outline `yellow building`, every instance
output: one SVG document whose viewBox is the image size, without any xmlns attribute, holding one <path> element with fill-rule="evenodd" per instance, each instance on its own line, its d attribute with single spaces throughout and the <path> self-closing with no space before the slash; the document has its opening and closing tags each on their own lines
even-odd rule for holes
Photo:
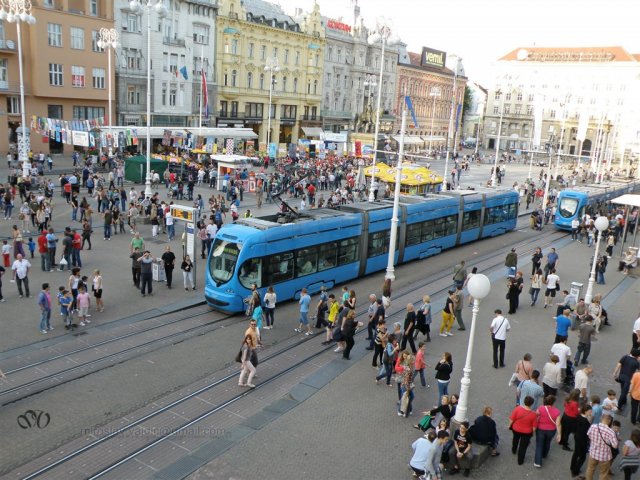
<svg viewBox="0 0 640 480">
<path fill-rule="evenodd" d="M 245 126 L 253 129 L 259 136 L 259 140 L 262 150 L 268 141 L 281 144 L 281 148 L 290 143 L 297 143 L 298 138 L 318 132 L 321 125 L 320 109 L 322 90 L 322 70 L 324 59 L 325 36 L 318 5 L 308 14 L 295 19 L 285 14 L 279 6 L 259 0 L 227 0 L 220 6 L 217 27 L 217 118 L 217 127 Z M 267 117 L 271 97 L 271 120 Z M 270 122 L 271 134 L 266 133 Z"/>
<path fill-rule="evenodd" d="M 104 117 L 106 122 L 108 97 L 107 52 L 97 47 L 99 29 L 114 27 L 113 0 L 32 0 L 32 14 L 36 20 L 34 26 L 21 22 L 26 121 L 30 125 L 32 115 L 68 121 L 77 120 L 89 120 Z M 17 144 L 16 130 L 20 127 L 21 119 L 16 23 L 0 22 L 0 152 L 4 153 Z M 33 153 L 60 153 L 72 151 L 73 146 L 56 141 L 31 130 L 30 142 Z"/>
</svg>

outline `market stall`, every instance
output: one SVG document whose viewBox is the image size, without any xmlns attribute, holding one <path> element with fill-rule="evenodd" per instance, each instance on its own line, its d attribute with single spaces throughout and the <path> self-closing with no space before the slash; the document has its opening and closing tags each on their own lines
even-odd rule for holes
<svg viewBox="0 0 640 480">
<path fill-rule="evenodd" d="M 236 172 L 245 169 L 249 170 L 252 164 L 252 157 L 250 157 L 239 155 L 211 155 L 210 158 L 217 163 L 217 189 L 222 191 L 222 184 L 224 176 L 227 174 L 232 178 L 236 177 Z M 248 172 L 248 178 L 242 180 L 245 191 L 255 192 L 256 186 L 256 181 L 255 172 L 249 171 Z"/>
<path fill-rule="evenodd" d="M 423 195 L 440 191 L 443 181 L 443 177 L 422 166 L 411 163 L 404 163 L 402 166 L 401 179 L 401 192 L 413 195 Z M 381 181 L 391 185 L 393 190 L 396 180 L 396 168 L 392 167 L 380 162 L 375 165 L 365 168 L 364 172 L 366 177 L 371 177 L 373 171 L 373 175 Z"/>
</svg>

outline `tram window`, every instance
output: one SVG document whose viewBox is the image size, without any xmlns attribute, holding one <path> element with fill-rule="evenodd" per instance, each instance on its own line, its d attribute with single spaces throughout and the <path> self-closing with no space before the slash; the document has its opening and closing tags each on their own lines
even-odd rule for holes
<svg viewBox="0 0 640 480">
<path fill-rule="evenodd" d="M 296 251 L 296 276 L 299 277 L 308 275 L 317 271 L 318 249 L 315 247 L 301 249 Z"/>
<path fill-rule="evenodd" d="M 450 215 L 446 217 L 445 218 L 444 231 L 444 235 L 446 236 L 455 235 L 457 232 L 457 227 L 458 215 Z"/>
<path fill-rule="evenodd" d="M 352 238 L 340 241 L 338 247 L 338 266 L 349 264 L 357 261 L 359 254 L 359 238 Z"/>
<path fill-rule="evenodd" d="M 263 276 L 265 285 L 278 283 L 284 281 L 292 279 L 294 270 L 294 257 L 292 252 L 284 252 L 265 258 L 263 262 Z"/>
<path fill-rule="evenodd" d="M 480 224 L 480 210 L 474 210 L 472 211 L 464 212 L 463 219 L 463 223 L 462 227 L 463 231 L 479 228 Z"/>
<path fill-rule="evenodd" d="M 411 224 L 407 226 L 406 239 L 406 243 L 405 241 L 406 246 L 415 245 L 421 243 L 421 232 L 423 223 L 414 223 L 416 224 Z"/>
<path fill-rule="evenodd" d="M 231 279 L 240 251 L 240 247 L 238 244 L 229 242 L 221 239 L 216 239 L 213 245 L 210 260 L 210 272 L 214 281 L 219 284 L 227 283 Z"/>
<path fill-rule="evenodd" d="M 369 234 L 368 245 L 368 256 L 369 258 L 387 253 L 389 244 L 390 233 L 389 229 L 384 231 L 376 232 Z"/>
<path fill-rule="evenodd" d="M 244 287 L 249 288 L 254 284 L 260 289 L 262 286 L 262 259 L 258 258 L 254 258 L 244 262 L 240 269 L 238 277 L 240 282 Z"/>
<path fill-rule="evenodd" d="M 421 242 L 423 242 L 430 241 L 434 239 L 434 222 L 433 220 L 429 220 L 422 223 L 421 238 Z"/>
<path fill-rule="evenodd" d="M 488 208 L 485 213 L 484 225 L 490 225 L 502 222 L 516 218 L 516 204 L 507 204 L 505 205 Z"/>
<path fill-rule="evenodd" d="M 579 203 L 578 199 L 570 198 L 565 196 L 560 202 L 559 206 L 558 211 L 563 218 L 570 218 L 574 216 L 578 208 Z"/>
<path fill-rule="evenodd" d="M 326 270 L 332 268 L 336 266 L 336 259 L 338 252 L 337 244 L 334 242 L 330 242 L 319 246 L 318 264 L 318 271 Z"/>
</svg>

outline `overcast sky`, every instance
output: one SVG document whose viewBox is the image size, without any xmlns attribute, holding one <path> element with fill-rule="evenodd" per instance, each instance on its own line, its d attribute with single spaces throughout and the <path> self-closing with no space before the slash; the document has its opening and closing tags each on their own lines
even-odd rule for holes
<svg viewBox="0 0 640 480">
<path fill-rule="evenodd" d="M 419 52 L 424 45 L 461 56 L 468 77 L 490 88 L 494 82 L 488 67 L 501 56 L 518 47 L 549 46 L 622 46 L 631 53 L 640 53 L 640 36 L 638 32 L 637 0 L 441 0 L 437 2 L 425 0 L 357 0 L 366 25 L 373 26 L 379 16 L 390 18 L 397 33 L 412 51 Z M 334 18 L 343 17 L 344 23 L 353 24 L 352 0 L 317 0 L 322 14 Z M 310 11 L 315 0 L 278 0 L 279 4 L 290 14 L 297 7 Z"/>
</svg>

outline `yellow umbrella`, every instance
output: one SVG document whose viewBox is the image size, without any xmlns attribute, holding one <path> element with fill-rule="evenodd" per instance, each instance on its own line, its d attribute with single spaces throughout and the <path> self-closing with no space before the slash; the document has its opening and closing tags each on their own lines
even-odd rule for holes
<svg viewBox="0 0 640 480">
<path fill-rule="evenodd" d="M 443 177 L 424 167 L 414 164 L 406 163 L 402 165 L 401 182 L 402 185 L 408 185 L 412 186 L 432 184 L 438 184 L 443 182 Z M 382 181 L 389 183 L 395 183 L 396 177 L 396 169 L 386 166 L 379 176 Z"/>
</svg>

